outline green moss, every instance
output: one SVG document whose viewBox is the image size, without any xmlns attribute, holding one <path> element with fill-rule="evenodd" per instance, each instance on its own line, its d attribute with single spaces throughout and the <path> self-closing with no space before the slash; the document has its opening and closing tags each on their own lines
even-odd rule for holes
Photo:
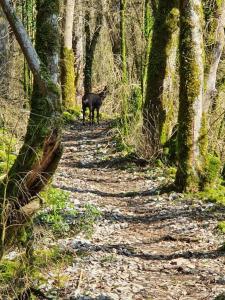
<svg viewBox="0 0 225 300">
<path fill-rule="evenodd" d="M 201 156 L 205 161 L 208 151 L 208 125 L 206 113 L 203 113 L 202 118 L 201 130 L 200 135 L 200 139 L 199 144 Z"/>
<path fill-rule="evenodd" d="M 0 129 L 0 177 L 6 174 L 13 164 L 16 158 L 16 153 L 15 155 L 16 150 L 16 146 L 18 142 L 13 136 L 13 135 L 5 130 Z"/>
<path fill-rule="evenodd" d="M 225 233 L 225 221 L 222 221 L 218 222 L 217 228 L 223 233 Z"/>
<path fill-rule="evenodd" d="M 168 174 L 168 176 L 172 177 L 170 178 L 175 178 L 177 170 L 177 168 L 173 167 L 168 167 L 170 168 L 166 169 L 166 174 Z"/>
<path fill-rule="evenodd" d="M 63 119 L 65 124 L 70 124 L 74 123 L 75 119 L 76 119 L 75 116 L 70 113 L 66 111 L 64 112 L 63 113 Z"/>
<path fill-rule="evenodd" d="M 66 109 L 74 108 L 75 104 L 75 75 L 74 66 L 75 60 L 73 50 L 71 49 L 64 48 L 63 51 L 63 70 L 62 74 L 63 94 L 63 104 Z"/>
<path fill-rule="evenodd" d="M 24 266 L 22 266 L 20 260 L 12 261 L 6 259 L 2 259 L 0 265 L 0 275 L 1 273 L 0 280 L 0 284 L 3 285 L 4 285 L 15 279 L 13 278 L 16 278 L 18 274 L 18 272 L 21 272 L 21 268 L 24 269 Z"/>
<path fill-rule="evenodd" d="M 198 193 L 198 196 L 202 199 L 207 201 L 214 202 L 224 205 L 225 205 L 225 187 L 221 185 L 218 185 L 215 189 L 211 188 L 205 188 L 205 190 L 201 192 Z"/>
<path fill-rule="evenodd" d="M 75 107 L 73 108 L 63 112 L 63 120 L 65 124 L 73 124 L 75 120 L 76 120 L 80 117 L 81 111 L 80 113 L 80 109 L 79 107 Z"/>
<path fill-rule="evenodd" d="M 65 264 L 71 263 L 73 258 L 71 254 L 69 252 L 65 252 L 61 250 L 56 246 L 53 246 L 55 247 L 45 249 L 43 250 L 39 249 L 35 251 L 34 252 L 34 263 L 36 267 L 41 268 L 50 267 L 61 262 L 62 263 L 67 263 Z"/>
<path fill-rule="evenodd" d="M 213 155 L 209 154 L 206 158 L 206 164 L 204 170 L 202 184 L 202 188 L 216 187 L 216 184 L 218 184 L 218 181 L 221 169 L 222 164 L 220 158 Z"/>
<path fill-rule="evenodd" d="M 49 55 L 48 54 L 52 55 L 52 53 L 60 53 L 60 41 L 58 33 L 58 25 L 53 28 L 52 23 L 52 16 L 58 17 L 60 9 L 60 0 L 37 0 L 37 20 L 36 29 L 37 27 L 36 36 L 36 48 L 39 56 L 42 62 L 47 67 L 49 62 L 48 59 Z"/>
</svg>

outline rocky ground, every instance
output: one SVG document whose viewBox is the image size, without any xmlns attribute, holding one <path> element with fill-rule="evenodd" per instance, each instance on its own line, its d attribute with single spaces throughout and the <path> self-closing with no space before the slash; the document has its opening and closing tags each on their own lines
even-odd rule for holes
<svg viewBox="0 0 225 300">
<path fill-rule="evenodd" d="M 102 211 L 102 216 L 96 225 L 94 234 L 90 240 L 78 236 L 61 239 L 59 243 L 74 253 L 75 261 L 65 272 L 69 279 L 60 293 L 59 299 L 138 300 L 146 299 L 159 300 L 172 299 L 187 300 L 214 299 L 219 294 L 225 292 L 225 252 L 218 250 L 225 237 L 219 234 L 216 228 L 218 221 L 225 219 L 225 208 L 209 203 L 188 199 L 176 193 L 160 193 L 160 187 L 167 182 L 167 176 L 164 172 L 149 166 L 145 166 L 143 161 L 131 161 L 123 159 L 115 150 L 115 143 L 111 138 L 109 123 L 105 122 L 100 126 L 83 126 L 77 123 L 65 132 L 65 151 L 60 165 L 54 180 L 54 185 L 71 193 L 71 199 L 77 207 L 89 203 L 95 204 Z M 77 255 L 78 251 L 84 255 Z"/>
</svg>

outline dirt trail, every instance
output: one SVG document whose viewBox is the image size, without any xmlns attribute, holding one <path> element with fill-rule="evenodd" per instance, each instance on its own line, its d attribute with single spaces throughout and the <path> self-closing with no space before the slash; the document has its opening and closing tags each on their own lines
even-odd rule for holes
<svg viewBox="0 0 225 300">
<path fill-rule="evenodd" d="M 182 199 L 177 193 L 160 195 L 158 188 L 166 178 L 153 170 L 148 172 L 139 166 L 124 161 L 115 153 L 114 144 L 111 138 L 107 122 L 98 127 L 90 127 L 77 124 L 65 133 L 65 152 L 59 168 L 55 178 L 55 185 L 71 192 L 71 198 L 77 206 L 81 206 L 88 202 L 95 204 L 102 212 L 102 217 L 96 226 L 94 234 L 90 241 L 79 237 L 69 238 L 61 242 L 76 253 L 81 252 L 83 256 L 77 256 L 76 262 L 68 271 L 72 276 L 65 288 L 63 299 L 109 299 L 134 300 L 151 299 L 156 300 L 175 299 L 183 300 L 214 299 L 216 295 L 225 292 L 225 260 L 224 253 L 217 250 L 224 237 L 218 235 L 215 229 L 218 221 L 225 217 L 225 209 L 212 204 Z"/>
</svg>

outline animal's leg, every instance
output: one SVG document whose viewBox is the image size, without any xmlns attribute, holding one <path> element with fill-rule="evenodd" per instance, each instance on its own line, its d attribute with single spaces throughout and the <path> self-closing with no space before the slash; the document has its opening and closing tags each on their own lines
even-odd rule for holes
<svg viewBox="0 0 225 300">
<path fill-rule="evenodd" d="M 93 126 L 94 123 L 94 114 L 95 108 L 92 108 L 91 117 L 91 122 Z"/>
<path fill-rule="evenodd" d="M 92 107 L 89 107 L 89 118 L 91 125 L 92 123 Z"/>
<path fill-rule="evenodd" d="M 83 126 L 85 123 L 85 117 L 86 111 L 86 107 L 83 107 Z"/>
<path fill-rule="evenodd" d="M 99 126 L 99 108 L 97 108 L 97 122 Z"/>
</svg>

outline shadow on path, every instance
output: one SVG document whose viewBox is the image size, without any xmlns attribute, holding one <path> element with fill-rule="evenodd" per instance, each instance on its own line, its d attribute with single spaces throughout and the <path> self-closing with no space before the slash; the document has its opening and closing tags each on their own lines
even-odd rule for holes
<svg viewBox="0 0 225 300">
<path fill-rule="evenodd" d="M 77 243 L 74 247 L 82 251 L 93 252 L 98 252 L 100 251 L 110 253 L 115 253 L 115 249 L 117 254 L 122 255 L 129 257 L 134 257 L 139 258 L 143 260 L 158 261 L 168 261 L 180 258 L 189 259 L 216 259 L 221 257 L 225 257 L 225 251 L 218 250 L 206 251 L 184 251 L 176 253 L 168 254 L 152 254 L 148 253 L 136 252 L 135 248 L 130 244 L 115 244 L 97 245 L 81 242 L 83 243 Z"/>
</svg>

